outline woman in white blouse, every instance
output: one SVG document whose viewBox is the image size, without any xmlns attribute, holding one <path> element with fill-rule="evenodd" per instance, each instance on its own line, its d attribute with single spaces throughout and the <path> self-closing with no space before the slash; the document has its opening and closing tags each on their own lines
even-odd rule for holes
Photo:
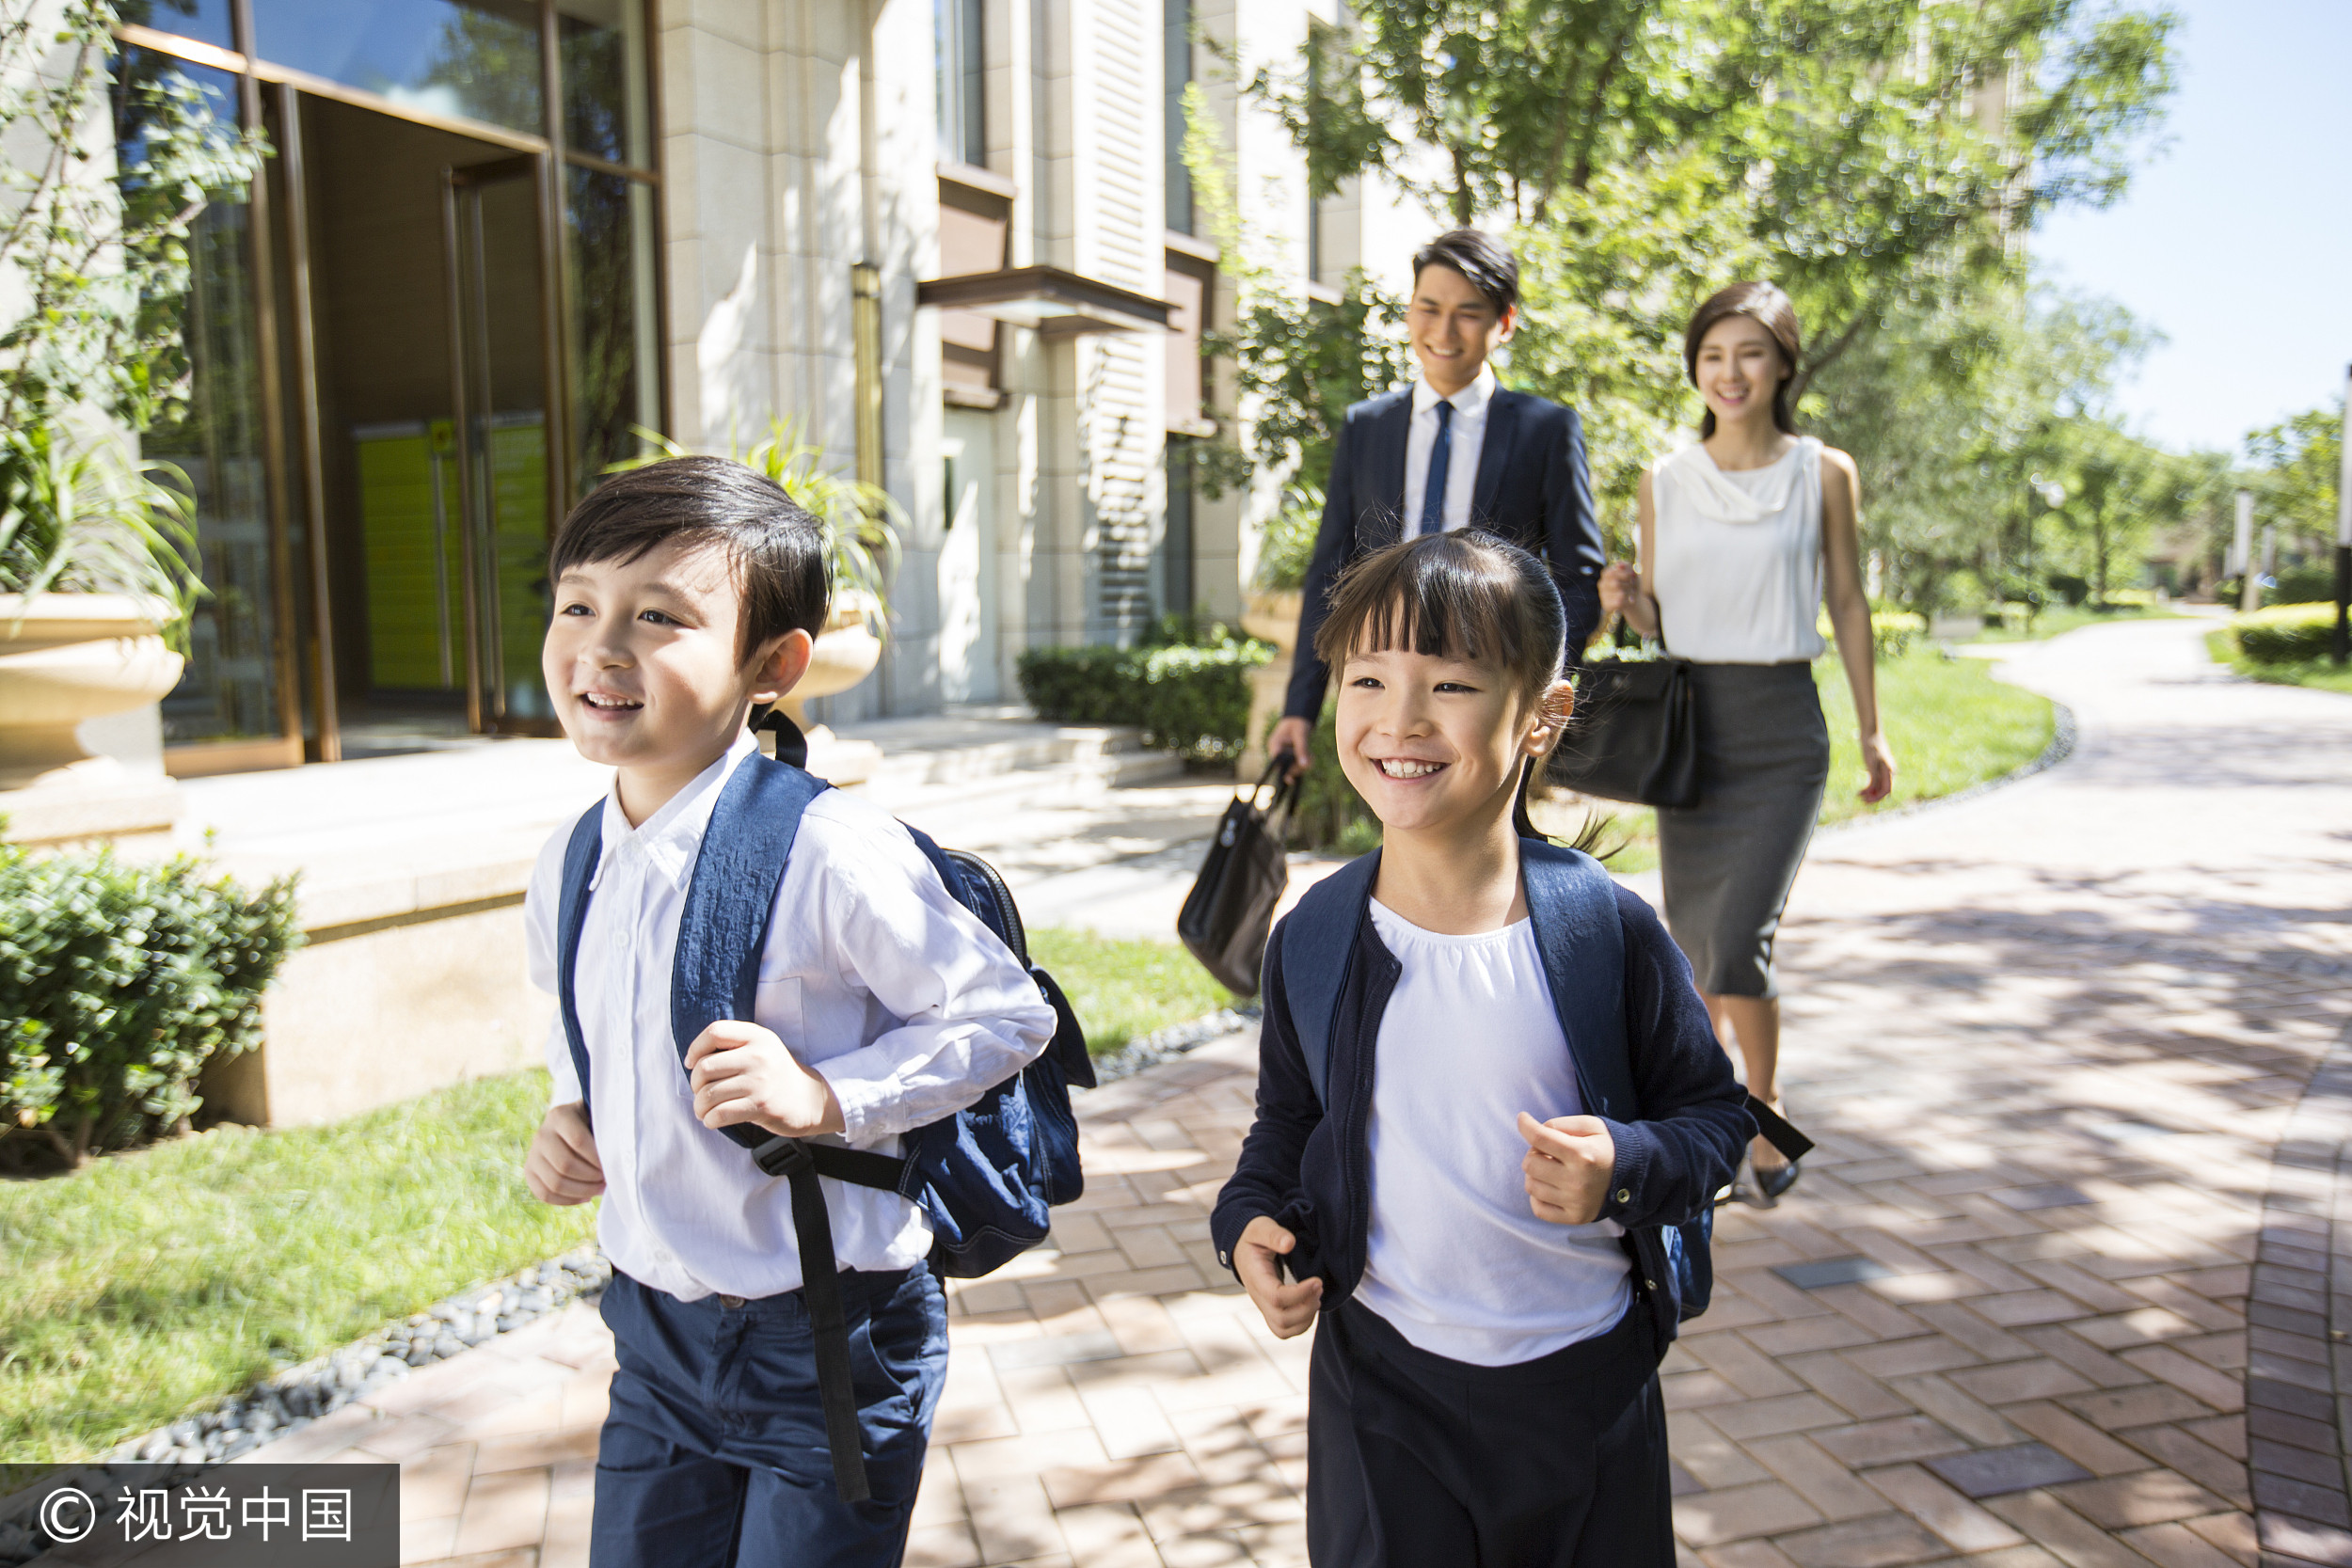
<svg viewBox="0 0 2352 1568">
<path fill-rule="evenodd" d="M 1658 811 L 1665 915 L 1722 1038 L 1737 1045 L 1750 1092 L 1778 1109 L 1779 1010 L 1772 954 L 1780 916 L 1817 817 L 1828 770 L 1829 742 L 1810 667 L 1825 648 L 1817 625 L 1824 600 L 1853 699 L 1867 779 L 1859 798 L 1875 802 L 1891 793 L 1895 765 L 1878 722 L 1869 609 L 1858 561 L 1858 474 L 1849 455 L 1794 432 L 1788 388 L 1803 353 L 1799 323 L 1786 293 L 1768 281 L 1726 287 L 1699 307 L 1685 336 L 1686 369 L 1707 405 L 1698 443 L 1664 456 L 1642 476 L 1639 493 L 1640 565 L 1612 563 L 1600 578 L 1602 607 L 1695 666 L 1700 794 L 1696 805 Z M 1795 1181 L 1796 1167 L 1759 1138 L 1752 1146 L 1748 1186 L 1768 1204 Z"/>
</svg>

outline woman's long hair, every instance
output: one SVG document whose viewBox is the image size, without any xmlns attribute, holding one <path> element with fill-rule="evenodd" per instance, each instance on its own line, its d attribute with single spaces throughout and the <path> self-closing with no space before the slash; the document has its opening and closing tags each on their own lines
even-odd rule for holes
<svg viewBox="0 0 2352 1568">
<path fill-rule="evenodd" d="M 1701 345 L 1710 328 L 1728 317 L 1745 316 L 1764 326 L 1778 345 L 1785 372 L 1775 386 L 1772 404 L 1774 424 L 1783 434 L 1796 434 L 1788 403 L 1788 390 L 1803 356 L 1802 329 L 1792 303 L 1784 291 L 1771 281 L 1750 280 L 1733 284 L 1709 296 L 1694 312 L 1686 333 L 1683 354 L 1691 385 L 1697 387 L 1696 367 Z M 1714 412 L 1706 410 L 1699 428 L 1702 438 L 1712 436 L 1716 427 Z"/>
</svg>

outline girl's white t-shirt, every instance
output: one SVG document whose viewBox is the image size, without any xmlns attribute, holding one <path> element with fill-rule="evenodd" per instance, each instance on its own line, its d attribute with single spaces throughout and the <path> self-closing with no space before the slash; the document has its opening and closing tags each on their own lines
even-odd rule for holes
<svg viewBox="0 0 2352 1568">
<path fill-rule="evenodd" d="M 1562 1227 L 1534 1217 L 1525 1191 L 1518 1112 L 1542 1119 L 1584 1114 L 1570 1049 L 1554 1014 L 1530 920 L 1470 936 L 1423 931 L 1374 898 L 1370 911 L 1378 937 L 1403 966 L 1377 1036 L 1370 1126 L 1371 1216 L 1367 1264 L 1356 1296 L 1420 1349 L 1461 1362 L 1500 1367 L 1533 1360 L 1612 1328 L 1630 1304 L 1629 1265 L 1615 1221 Z"/>
</svg>

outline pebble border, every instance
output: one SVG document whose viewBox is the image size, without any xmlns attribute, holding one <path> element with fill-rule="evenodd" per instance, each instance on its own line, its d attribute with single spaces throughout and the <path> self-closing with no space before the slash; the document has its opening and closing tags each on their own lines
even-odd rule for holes
<svg viewBox="0 0 2352 1568">
<path fill-rule="evenodd" d="M 1098 1087 L 1104 1086 L 1160 1063 L 1183 1055 L 1208 1042 L 1256 1026 L 1262 1016 L 1262 1006 L 1253 1001 L 1237 1007 L 1228 1007 L 1186 1022 L 1173 1025 L 1130 1040 L 1123 1048 L 1094 1058 Z M 1082 1096 L 1088 1091 L 1073 1088 L 1073 1095 Z"/>
<path fill-rule="evenodd" d="M 2333 1043 L 2299 1098 L 2275 1151 L 2249 1293 L 2246 1386 L 2249 1477 L 2264 1568 L 2344 1568 L 2352 1563 L 2352 1027 Z"/>
<path fill-rule="evenodd" d="M 291 1367 L 197 1415 L 192 1415 L 112 1449 L 104 1461 L 208 1465 L 237 1457 L 407 1376 L 412 1370 L 443 1360 L 536 1320 L 579 1298 L 594 1297 L 608 1284 L 612 1268 L 593 1244 L 471 1289 L 310 1361 Z M 5 1540 L 0 1540 L 0 1568 L 10 1568 Z"/>
<path fill-rule="evenodd" d="M 575 1299 L 594 1299 L 611 1279 L 612 1267 L 593 1244 L 471 1289 L 312 1360 L 287 1369 L 199 1412 L 119 1446 L 91 1465 L 66 1467 L 86 1473 L 117 1464 L 167 1465 L 166 1483 L 185 1479 L 296 1432 L 330 1413 L 407 1377 L 413 1369 L 449 1358 L 557 1310 Z M 53 1544 L 23 1514 L 34 1509 L 43 1487 L 24 1492 L 17 1517 L 0 1518 L 0 1568 L 21 1568 L 51 1549 Z"/>
</svg>

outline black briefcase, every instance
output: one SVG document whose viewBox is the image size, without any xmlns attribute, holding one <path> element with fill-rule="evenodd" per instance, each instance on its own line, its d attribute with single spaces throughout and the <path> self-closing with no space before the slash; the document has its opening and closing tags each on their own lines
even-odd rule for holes
<svg viewBox="0 0 2352 1568">
<path fill-rule="evenodd" d="M 1262 963 L 1276 908 L 1287 885 L 1286 836 L 1297 796 L 1297 784 L 1283 777 L 1291 760 L 1288 752 L 1278 755 L 1248 796 L 1236 796 L 1226 811 L 1177 922 L 1180 940 L 1215 979 L 1241 997 L 1259 990 Z M 1256 802 L 1271 784 L 1273 796 L 1263 810 Z"/>
<path fill-rule="evenodd" d="M 1688 660 L 1662 657 L 1641 660 L 1611 660 L 1586 663 L 1580 672 L 1573 715 L 1547 774 L 1553 784 L 1584 795 L 1655 806 L 1689 806 L 1698 802 L 1696 695 Z"/>
</svg>

